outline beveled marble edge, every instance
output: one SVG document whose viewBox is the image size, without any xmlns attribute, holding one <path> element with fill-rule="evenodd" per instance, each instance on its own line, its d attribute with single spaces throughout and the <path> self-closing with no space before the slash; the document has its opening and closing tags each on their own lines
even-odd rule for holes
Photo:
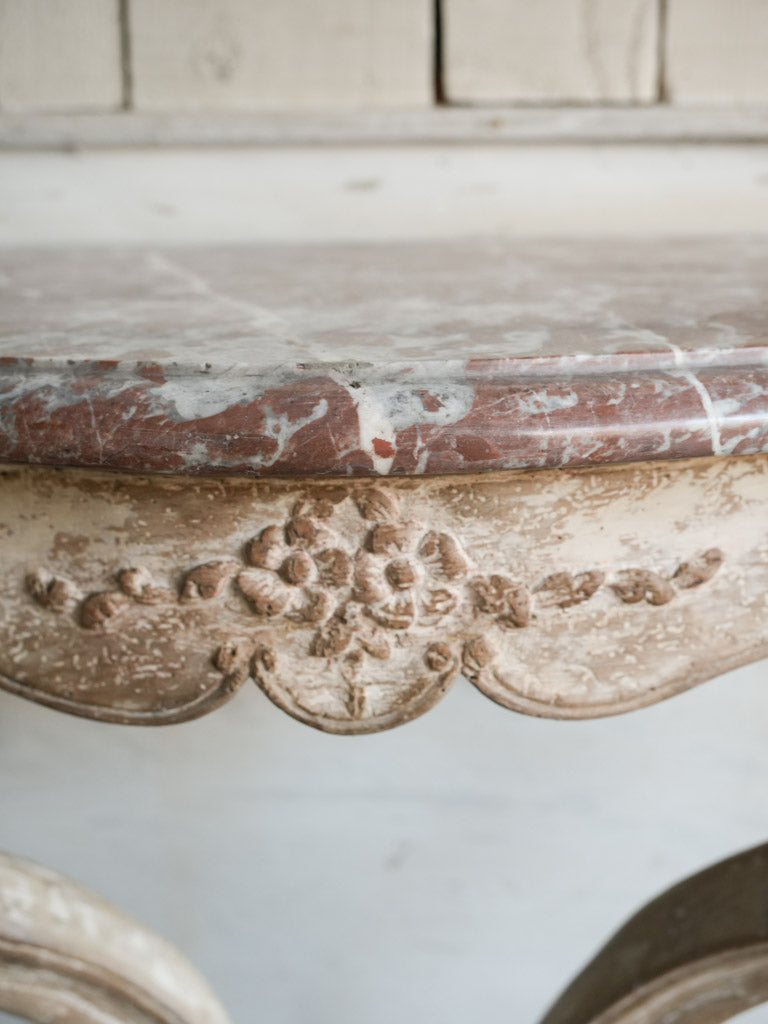
<svg viewBox="0 0 768 1024">
<path fill-rule="evenodd" d="M 4 357 L 0 361 L 0 461 L 88 467 L 135 472 L 269 476 L 344 476 L 454 474 L 517 469 L 551 468 L 768 452 L 768 346 L 734 349 L 626 353 L 603 355 L 432 361 L 375 365 L 359 363 L 303 363 L 249 372 L 248 366 L 192 365 Z"/>
</svg>

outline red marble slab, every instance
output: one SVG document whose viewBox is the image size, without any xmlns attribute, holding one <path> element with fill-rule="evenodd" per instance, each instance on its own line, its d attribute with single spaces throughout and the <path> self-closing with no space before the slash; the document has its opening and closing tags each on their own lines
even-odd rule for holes
<svg viewBox="0 0 768 1024">
<path fill-rule="evenodd" d="M 768 244 L 759 240 L 570 242 L 196 248 L 177 250 L 25 250 L 0 252 L 0 460 L 174 473 L 230 473 L 263 476 L 470 473 L 492 470 L 587 465 L 768 451 Z"/>
</svg>

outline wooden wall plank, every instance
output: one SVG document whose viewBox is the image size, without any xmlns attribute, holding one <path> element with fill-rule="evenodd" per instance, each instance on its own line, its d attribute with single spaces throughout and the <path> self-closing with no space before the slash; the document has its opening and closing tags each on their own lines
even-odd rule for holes
<svg viewBox="0 0 768 1024">
<path fill-rule="evenodd" d="M 11 111 L 86 111 L 115 109 L 122 104 L 122 84 L 118 0 L 0 0 L 0 109 Z"/>
<path fill-rule="evenodd" d="M 768 2 L 764 0 L 669 0 L 667 52 L 667 91 L 671 102 L 683 104 L 702 104 L 765 103 L 768 99 Z"/>
<path fill-rule="evenodd" d="M 262 110 L 426 106 L 432 101 L 432 0 L 258 0 L 162 0 L 130 0 L 134 96 L 136 109 L 258 109 Z"/>
<path fill-rule="evenodd" d="M 461 103 L 653 102 L 657 95 L 658 0 L 517 0 L 444 0 L 445 60 L 444 64 L 446 99 Z"/>
</svg>

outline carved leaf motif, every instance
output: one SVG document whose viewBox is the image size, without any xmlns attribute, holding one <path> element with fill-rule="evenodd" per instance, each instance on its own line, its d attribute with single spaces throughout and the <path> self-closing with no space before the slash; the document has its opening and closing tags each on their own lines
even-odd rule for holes
<svg viewBox="0 0 768 1024">
<path fill-rule="evenodd" d="M 320 551 L 315 557 L 315 563 L 319 573 L 321 581 L 324 585 L 335 588 L 339 588 L 348 584 L 352 573 L 352 566 L 349 558 L 345 552 L 339 548 L 330 548 Z"/>
<path fill-rule="evenodd" d="M 394 556 L 398 554 L 407 552 L 412 545 L 413 537 L 413 530 L 409 525 L 386 523 L 379 523 L 371 530 L 368 541 L 369 550 L 375 555 L 381 555 Z"/>
<path fill-rule="evenodd" d="M 292 553 L 285 559 L 280 567 L 279 573 L 286 583 L 298 586 L 308 583 L 315 573 L 314 561 L 303 551 L 299 550 Z"/>
<path fill-rule="evenodd" d="M 225 685 L 235 690 L 250 674 L 251 668 L 250 664 L 254 651 L 254 646 L 252 642 L 242 639 L 230 639 L 217 649 L 213 660 L 215 667 L 225 674 Z"/>
<path fill-rule="evenodd" d="M 388 563 L 385 569 L 385 576 L 391 587 L 395 590 L 404 590 L 408 589 L 414 585 L 417 579 L 417 573 L 414 565 L 406 558 L 398 558 Z"/>
<path fill-rule="evenodd" d="M 354 721 L 359 721 L 366 715 L 368 702 L 365 686 L 358 681 L 363 667 L 363 655 L 361 649 L 355 649 L 348 652 L 343 659 L 341 667 L 341 674 L 347 685 L 347 694 L 344 702 L 350 719 Z"/>
<path fill-rule="evenodd" d="M 139 567 L 137 568 L 127 568 L 120 571 L 117 576 L 118 583 L 122 591 L 140 604 L 154 605 L 173 600 L 174 596 L 169 589 L 155 585 L 147 568 Z"/>
<path fill-rule="evenodd" d="M 289 545 L 304 547 L 311 547 L 317 540 L 319 533 L 318 525 L 313 518 L 305 515 L 296 515 L 286 524 L 285 533 L 286 539 Z"/>
<path fill-rule="evenodd" d="M 473 579 L 471 583 L 479 610 L 493 615 L 502 625 L 518 628 L 528 626 L 531 619 L 532 600 L 530 591 L 524 584 L 515 582 L 507 577 L 493 574 L 491 577 L 481 577 Z"/>
<path fill-rule="evenodd" d="M 354 567 L 354 579 L 353 598 L 363 604 L 368 605 L 374 605 L 384 601 L 387 597 L 388 592 L 383 580 L 380 565 L 365 552 L 361 552 L 356 559 Z"/>
<path fill-rule="evenodd" d="M 396 630 L 404 630 L 413 624 L 415 617 L 415 607 L 412 595 L 402 596 L 393 596 L 389 599 L 379 604 L 366 606 L 365 612 L 376 622 L 386 628 Z"/>
<path fill-rule="evenodd" d="M 364 651 L 378 660 L 385 660 L 391 656 L 391 647 L 387 638 L 375 630 L 367 631 L 363 629 L 357 638 L 357 642 Z"/>
<path fill-rule="evenodd" d="M 673 579 L 679 588 L 687 589 L 698 586 L 712 578 L 724 561 L 724 553 L 718 548 L 712 548 L 690 560 L 681 564 L 673 575 Z"/>
<path fill-rule="evenodd" d="M 328 519 L 333 515 L 336 506 L 346 499 L 348 495 L 348 489 L 344 486 L 325 486 L 318 494 L 305 496 L 295 504 L 292 513 L 293 517 L 305 514 L 322 519 Z"/>
<path fill-rule="evenodd" d="M 321 622 L 328 618 L 333 609 L 333 600 L 327 592 L 322 590 L 307 590 L 303 592 L 303 602 L 297 607 L 288 608 L 285 612 L 285 617 L 297 623 L 316 624 Z"/>
<path fill-rule="evenodd" d="M 39 569 L 26 577 L 26 584 L 28 591 L 37 604 L 43 607 L 58 611 L 65 608 L 79 598 L 78 590 L 73 584 L 66 580 L 56 577 Z"/>
<path fill-rule="evenodd" d="M 277 667 L 277 659 L 272 649 L 263 645 L 259 645 L 255 649 L 250 662 L 251 675 L 260 685 L 264 685 L 267 679 L 267 674 L 274 672 Z"/>
<path fill-rule="evenodd" d="M 430 531 L 423 538 L 418 549 L 419 556 L 436 577 L 451 581 L 457 580 L 466 574 L 468 566 L 457 541 L 450 535 L 444 532 Z"/>
<path fill-rule="evenodd" d="M 564 609 L 586 601 L 594 594 L 605 581 L 605 574 L 598 570 L 576 574 L 565 572 L 554 573 L 544 579 L 536 589 L 538 603 L 543 607 L 557 607 Z"/>
<path fill-rule="evenodd" d="M 660 606 L 665 604 L 673 598 L 675 593 L 671 583 L 659 574 L 648 570 L 637 569 L 619 571 L 617 581 L 611 584 L 612 588 L 616 594 L 624 603 L 631 604 L 637 603 L 643 600 L 652 605 Z"/>
<path fill-rule="evenodd" d="M 462 669 L 465 675 L 471 682 L 475 683 L 483 669 L 490 664 L 495 656 L 495 650 L 487 639 L 483 637 L 475 637 L 470 639 L 464 644 L 462 652 Z"/>
<path fill-rule="evenodd" d="M 222 560 L 199 565 L 186 574 L 182 585 L 181 600 L 186 601 L 198 599 L 207 600 L 220 596 L 223 592 L 227 583 L 233 576 L 238 567 L 236 562 L 228 560 Z"/>
<path fill-rule="evenodd" d="M 431 644 L 426 651 L 424 660 L 426 665 L 432 672 L 443 673 L 447 671 L 455 660 L 453 652 L 450 646 L 443 642 L 437 642 Z"/>
<path fill-rule="evenodd" d="M 459 602 L 459 597 L 456 593 L 445 588 L 430 589 L 422 598 L 419 620 L 423 625 L 434 625 L 458 606 Z"/>
<path fill-rule="evenodd" d="M 246 559 L 250 565 L 266 569 L 277 570 L 287 552 L 282 540 L 283 533 L 277 525 L 271 525 L 264 528 L 259 535 L 251 540 L 246 547 Z"/>
<path fill-rule="evenodd" d="M 354 634 L 352 626 L 337 615 L 322 629 L 315 634 L 310 649 L 311 656 L 326 658 L 342 653 L 351 643 Z"/>
<path fill-rule="evenodd" d="M 323 657 L 332 657 L 346 650 L 354 643 L 363 651 L 377 659 L 384 660 L 390 656 L 391 648 L 388 639 L 375 628 L 369 620 L 361 616 L 359 607 L 353 604 L 349 604 L 337 611 L 325 625 L 315 633 L 310 651 L 313 655 Z M 360 662 L 360 652 L 354 654 L 353 661 Z"/>
<path fill-rule="evenodd" d="M 362 517 L 368 521 L 384 522 L 395 518 L 397 513 L 396 498 L 376 488 L 372 488 L 356 498 L 356 503 Z"/>
<path fill-rule="evenodd" d="M 253 611 L 258 615 L 266 617 L 274 617 L 280 615 L 289 605 L 292 595 L 292 590 L 280 581 L 277 577 L 258 570 L 243 570 L 237 577 L 237 583 L 239 588 L 248 601 Z"/>
<path fill-rule="evenodd" d="M 102 592 L 92 595 L 85 600 L 80 611 L 80 621 L 82 626 L 87 629 L 98 629 L 117 617 L 129 606 L 129 598 L 120 591 Z"/>
</svg>

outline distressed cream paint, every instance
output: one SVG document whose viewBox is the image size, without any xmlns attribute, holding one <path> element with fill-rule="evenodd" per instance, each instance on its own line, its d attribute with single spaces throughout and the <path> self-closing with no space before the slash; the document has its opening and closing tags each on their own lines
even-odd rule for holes
<svg viewBox="0 0 768 1024">
<path fill-rule="evenodd" d="M 110 721 L 158 724 L 196 717 L 227 699 L 251 678 L 279 705 L 306 723 L 334 733 L 370 732 L 395 725 L 421 714 L 440 698 L 460 672 L 501 705 L 539 715 L 577 719 L 629 710 L 656 701 L 767 652 L 768 540 L 763 509 L 768 498 L 768 460 L 764 455 L 583 469 L 429 478 L 302 481 L 116 475 L 99 472 L 6 467 L 0 486 L 2 686 L 66 711 Z"/>
</svg>

